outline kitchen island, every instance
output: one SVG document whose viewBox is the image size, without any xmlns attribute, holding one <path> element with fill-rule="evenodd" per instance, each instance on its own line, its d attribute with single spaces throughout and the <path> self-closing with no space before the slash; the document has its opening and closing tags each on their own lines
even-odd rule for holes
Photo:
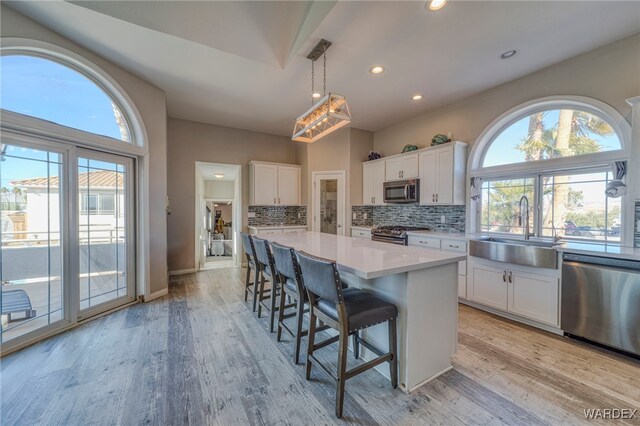
<svg viewBox="0 0 640 426">
<path fill-rule="evenodd" d="M 463 253 L 443 252 L 437 250 L 412 246 L 404 246 L 356 238 L 311 232 L 297 234 L 265 236 L 270 241 L 280 243 L 319 257 L 336 260 L 342 278 L 350 286 L 369 290 L 397 305 L 399 311 L 398 326 L 398 358 L 400 387 L 406 392 L 410 392 L 452 368 L 451 359 L 457 348 L 457 306 L 458 301 L 457 284 L 458 272 L 457 263 L 467 257 Z M 361 332 L 363 336 L 384 350 L 388 347 L 388 335 L 386 323 L 368 328 Z M 367 361 L 376 356 L 362 347 L 360 356 Z M 387 365 L 381 365 L 375 368 L 382 374 L 388 377 Z"/>
</svg>

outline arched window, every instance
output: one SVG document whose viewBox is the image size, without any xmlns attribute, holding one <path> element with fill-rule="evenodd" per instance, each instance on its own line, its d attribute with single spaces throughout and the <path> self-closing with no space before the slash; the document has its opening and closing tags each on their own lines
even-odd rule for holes
<svg viewBox="0 0 640 426">
<path fill-rule="evenodd" d="M 109 97 L 97 83 L 79 72 L 55 61 L 36 56 L 21 54 L 13 54 L 0 56 L 0 67 L 2 71 L 0 79 L 0 90 L 2 94 L 0 98 L 0 107 L 5 110 L 45 120 L 68 127 L 127 142 L 131 142 L 129 126 L 121 109 L 117 102 Z"/>
<path fill-rule="evenodd" d="M 622 234 L 623 197 L 612 197 L 611 188 L 623 185 L 630 135 L 630 127 L 619 113 L 607 105 L 595 100 L 579 97 L 552 97 L 526 103 L 502 115 L 487 128 L 474 145 L 469 162 L 469 172 L 471 179 L 471 227 L 473 231 L 522 234 L 527 231 L 520 214 L 520 201 L 525 195 L 529 202 L 529 231 L 539 236 L 560 236 L 572 239 L 619 242 Z"/>
</svg>

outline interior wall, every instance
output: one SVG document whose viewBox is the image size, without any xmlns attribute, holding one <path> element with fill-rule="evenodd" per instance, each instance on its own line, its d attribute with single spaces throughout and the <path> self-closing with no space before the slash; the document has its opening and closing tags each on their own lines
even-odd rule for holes
<svg viewBox="0 0 640 426">
<path fill-rule="evenodd" d="M 242 165 L 242 229 L 246 230 L 247 224 L 248 189 L 249 188 L 248 163 L 252 160 L 296 164 L 296 150 L 290 137 L 272 135 L 172 118 L 168 119 L 168 177 L 167 190 L 172 208 L 172 212 L 168 220 L 168 263 L 170 271 L 195 269 L 194 260 L 195 239 L 194 230 L 195 165 L 196 161 Z"/>
<path fill-rule="evenodd" d="M 504 84 L 463 100 L 425 113 L 374 133 L 374 148 L 384 156 L 400 153 L 404 144 L 415 144 L 419 147 L 428 146 L 434 134 L 451 131 L 453 139 L 473 144 L 482 131 L 496 118 L 508 110 L 524 102 L 538 98 L 555 95 L 575 95 L 591 97 L 607 103 L 616 109 L 629 120 L 631 108 L 624 100 L 640 95 L 640 34 L 637 34 Z"/>
<path fill-rule="evenodd" d="M 223 181 L 205 180 L 205 198 L 210 199 L 233 199 L 235 194 L 234 187 L 235 189 L 235 181 Z"/>
<path fill-rule="evenodd" d="M 118 83 L 132 100 L 139 112 L 148 136 L 149 156 L 149 172 L 150 184 L 148 221 L 149 225 L 150 263 L 150 293 L 166 290 L 168 285 L 167 266 L 167 217 L 166 213 L 167 147 L 166 97 L 163 91 L 107 60 L 82 47 L 2 4 L 0 8 L 0 45 L 4 37 L 22 38 L 36 40 L 56 45 L 82 56 L 102 69 Z"/>
</svg>

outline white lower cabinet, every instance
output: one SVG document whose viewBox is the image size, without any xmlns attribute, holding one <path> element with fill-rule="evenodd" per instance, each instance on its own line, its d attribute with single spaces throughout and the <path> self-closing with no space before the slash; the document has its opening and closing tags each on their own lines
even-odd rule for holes
<svg viewBox="0 0 640 426">
<path fill-rule="evenodd" d="M 509 284 L 509 291 L 508 310 L 519 315 L 552 325 L 559 325 L 559 281 L 557 277 L 553 277 L 542 275 L 513 271 L 511 281 Z"/>
<path fill-rule="evenodd" d="M 303 232 L 306 232 L 306 227 L 302 226 L 294 226 L 272 227 L 262 228 L 264 227 L 249 226 L 249 234 L 258 236 L 262 237 L 270 235 L 291 234 Z"/>
<path fill-rule="evenodd" d="M 497 268 L 484 265 L 477 265 L 472 263 L 470 269 L 471 283 L 468 296 L 470 300 L 498 309 L 507 310 L 508 304 L 507 285 L 506 278 L 507 272 L 506 268 Z"/>
<path fill-rule="evenodd" d="M 371 239 L 371 229 L 369 228 L 355 227 L 351 227 L 351 237 L 356 238 L 360 238 Z"/>
<path fill-rule="evenodd" d="M 544 270 L 494 262 L 482 261 L 469 257 L 469 278 L 467 298 L 474 302 L 555 327 L 559 326 L 559 278 L 557 270 Z"/>
<path fill-rule="evenodd" d="M 431 236 L 428 236 L 417 234 L 409 234 L 408 239 L 408 245 L 412 245 L 441 250 L 446 251 L 452 251 L 466 253 L 467 249 L 467 244 L 465 240 L 443 239 Z M 458 262 L 458 296 L 463 299 L 467 298 L 467 260 Z"/>
</svg>

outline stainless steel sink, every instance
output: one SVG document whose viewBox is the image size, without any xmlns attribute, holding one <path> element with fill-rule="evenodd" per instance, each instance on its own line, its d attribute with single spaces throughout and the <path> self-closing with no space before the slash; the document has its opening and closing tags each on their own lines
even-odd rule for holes
<svg viewBox="0 0 640 426">
<path fill-rule="evenodd" d="M 556 242 L 490 237 L 485 237 L 469 241 L 469 255 L 500 262 L 544 268 L 557 269 L 558 265 L 558 253 L 556 247 L 561 245 Z"/>
</svg>

